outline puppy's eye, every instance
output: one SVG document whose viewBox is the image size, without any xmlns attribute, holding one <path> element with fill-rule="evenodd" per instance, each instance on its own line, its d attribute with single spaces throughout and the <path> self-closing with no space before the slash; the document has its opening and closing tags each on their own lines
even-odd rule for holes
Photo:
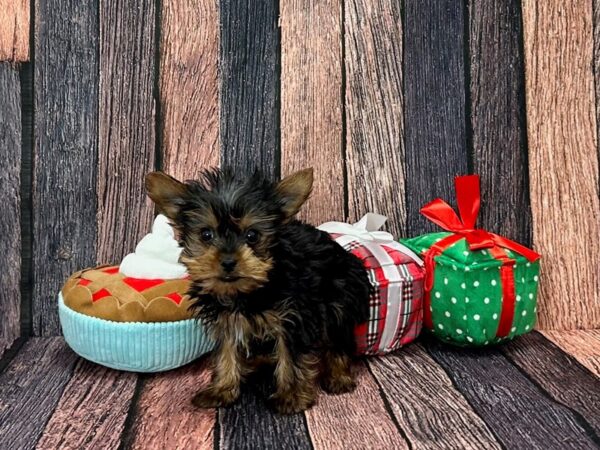
<svg viewBox="0 0 600 450">
<path fill-rule="evenodd" d="M 259 234 L 256 230 L 252 229 L 250 229 L 246 231 L 246 233 L 245 238 L 247 243 L 250 244 L 255 244 L 258 242 L 259 238 Z"/>
<path fill-rule="evenodd" d="M 213 236 L 213 231 L 207 228 L 203 228 L 201 231 L 201 239 L 205 242 L 209 242 L 213 239 L 214 235 Z"/>
</svg>

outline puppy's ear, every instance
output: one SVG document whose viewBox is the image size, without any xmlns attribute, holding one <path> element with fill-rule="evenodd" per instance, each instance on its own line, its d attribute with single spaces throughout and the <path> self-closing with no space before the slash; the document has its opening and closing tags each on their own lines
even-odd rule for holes
<svg viewBox="0 0 600 450">
<path fill-rule="evenodd" d="M 276 190 L 282 204 L 282 212 L 287 220 L 294 216 L 300 209 L 303 204 L 308 198 L 311 192 L 313 183 L 313 169 L 309 168 L 300 171 L 288 176 L 278 183 Z"/>
<path fill-rule="evenodd" d="M 188 197 L 188 190 L 185 184 L 162 172 L 153 172 L 146 175 L 145 184 L 148 195 L 158 207 L 159 211 L 172 220 L 175 220 L 185 203 Z"/>
</svg>

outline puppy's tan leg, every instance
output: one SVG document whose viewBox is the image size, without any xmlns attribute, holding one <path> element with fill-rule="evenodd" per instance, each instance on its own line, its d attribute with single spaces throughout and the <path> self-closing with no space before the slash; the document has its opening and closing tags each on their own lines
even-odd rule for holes
<svg viewBox="0 0 600 450">
<path fill-rule="evenodd" d="M 240 387 L 245 371 L 244 364 L 237 346 L 235 340 L 229 337 L 225 337 L 215 353 L 213 362 L 214 366 L 213 377 L 210 384 L 193 397 L 192 402 L 195 406 L 202 408 L 214 408 L 229 405 L 236 401 L 240 394 Z"/>
<path fill-rule="evenodd" d="M 336 394 L 351 392 L 356 388 L 356 383 L 353 375 L 351 371 L 351 360 L 347 355 L 326 351 L 322 359 L 323 369 L 321 384 L 324 390 L 329 393 Z"/>
<path fill-rule="evenodd" d="M 283 339 L 278 339 L 276 347 L 277 362 L 275 370 L 276 391 L 271 398 L 274 407 L 280 414 L 292 414 L 301 412 L 309 408 L 315 404 L 317 395 L 316 382 L 318 374 L 318 360 L 313 354 L 303 354 L 292 358 L 286 345 Z"/>
</svg>

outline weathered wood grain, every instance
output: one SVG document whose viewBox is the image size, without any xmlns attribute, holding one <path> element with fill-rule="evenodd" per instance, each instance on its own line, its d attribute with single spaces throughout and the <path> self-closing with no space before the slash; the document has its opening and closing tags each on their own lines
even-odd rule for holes
<svg viewBox="0 0 600 450">
<path fill-rule="evenodd" d="M 583 365 L 600 377 L 600 330 L 581 330 L 553 331 L 550 330 L 541 332 L 544 336 L 552 341 L 564 351 L 574 357 Z"/>
<path fill-rule="evenodd" d="M 254 380 L 243 387 L 241 398 L 233 405 L 227 408 L 222 408 L 218 411 L 219 449 L 267 449 L 272 450 L 285 448 L 296 449 L 311 449 L 312 446 L 303 414 L 297 414 L 289 416 L 280 415 L 268 408 L 266 402 L 268 397 L 273 391 L 274 387 L 269 387 L 266 380 Z"/>
<path fill-rule="evenodd" d="M 341 1 L 320 2 L 315 0 L 284 0 L 280 2 L 281 52 L 281 176 L 309 167 L 314 167 L 314 182 L 312 196 L 303 208 L 299 217 L 316 224 L 332 220 L 344 220 L 344 176 L 342 138 L 342 43 L 341 23 L 342 19 Z"/>
<path fill-rule="evenodd" d="M 280 173 L 280 113 L 279 109 L 280 97 L 280 46 L 281 42 L 278 24 L 278 0 L 266 0 L 258 2 L 250 2 L 243 0 L 221 0 L 220 4 L 220 47 L 219 65 L 220 83 L 220 127 L 221 165 L 233 167 L 238 173 L 248 173 L 257 168 L 274 177 L 278 177 Z"/>
<path fill-rule="evenodd" d="M 8 63 L 0 63 L 0 151 L 2 155 L 0 159 L 0 197 L 3 203 L 0 218 L 0 251 L 3 261 L 3 267 L 0 271 L 0 309 L 2 316 L 0 323 L 0 355 L 20 334 L 20 302 L 21 298 L 19 281 L 21 276 L 21 240 L 20 211 L 21 207 L 20 192 L 21 148 L 22 128 L 21 117 L 20 82 L 18 71 Z"/>
<path fill-rule="evenodd" d="M 405 157 L 403 137 L 404 133 L 403 115 L 404 109 L 402 87 L 403 40 L 402 31 L 401 2 L 397 0 L 353 0 L 345 2 L 345 59 L 346 79 L 345 94 L 347 121 L 347 137 L 346 150 L 348 190 L 348 211 L 350 221 L 355 222 L 368 212 L 377 212 L 388 217 L 387 228 L 395 235 L 405 234 L 406 228 L 406 209 L 405 204 L 406 186 L 404 161 Z"/>
<path fill-rule="evenodd" d="M 210 373 L 207 367 L 207 360 L 204 358 L 183 368 L 159 374 L 151 375 L 144 380 L 143 386 L 139 399 L 135 408 L 132 426 L 128 433 L 131 439 L 130 448 L 139 449 L 156 449 L 160 448 L 177 449 L 213 449 L 213 433 L 216 417 L 216 410 L 202 410 L 194 407 L 191 403 L 191 398 L 209 381 Z"/>
<path fill-rule="evenodd" d="M 159 118 L 159 133 L 162 152 L 162 169 L 179 179 L 195 179 L 200 169 L 219 165 L 219 149 L 218 145 L 219 127 L 218 87 L 219 33 L 218 4 L 217 0 L 196 1 L 188 0 L 162 2 L 160 16 L 160 50 L 159 95 L 160 99 Z"/>
<path fill-rule="evenodd" d="M 594 44 L 593 53 L 593 68 L 595 92 L 595 108 L 597 147 L 598 157 L 600 162 L 600 142 L 598 142 L 600 137 L 600 0 L 592 0 L 593 16 L 593 40 Z M 600 196 L 600 176 L 598 182 L 599 180 L 598 190 Z"/>
<path fill-rule="evenodd" d="M 523 50 L 521 44 L 522 26 L 519 0 L 469 0 L 469 37 L 471 119 L 473 147 L 473 171 L 481 176 L 482 205 L 479 217 L 478 226 L 527 245 L 531 242 L 531 212 L 529 202 L 529 194 L 526 140 Z"/>
<path fill-rule="evenodd" d="M 427 221 L 418 214 L 421 207 L 436 197 L 442 197 L 450 202 L 454 199 L 454 176 L 467 173 L 467 155 L 465 107 L 464 8 L 463 2 L 451 0 L 426 0 L 405 2 L 403 11 L 404 73 L 404 90 L 405 108 L 404 119 L 406 166 L 406 200 L 407 232 L 412 235 L 440 229 L 435 225 Z"/>
<path fill-rule="evenodd" d="M 64 390 L 56 408 L 45 427 L 42 435 L 36 446 L 39 450 L 56 448 L 67 449 L 115 449 L 119 447 L 121 434 L 134 392 L 137 376 L 133 373 L 109 369 L 79 358 L 72 377 Z"/>
<path fill-rule="evenodd" d="M 140 238 L 147 232 L 152 219 L 153 209 L 151 202 L 145 195 L 144 175 L 154 169 L 155 143 L 155 112 L 153 95 L 155 64 L 155 1 L 151 0 L 115 2 L 108 0 L 101 0 L 100 5 L 100 55 L 98 173 L 97 183 L 98 213 L 97 260 L 99 264 L 118 263 L 124 255 L 132 251 Z"/>
<path fill-rule="evenodd" d="M 329 395 L 321 392 L 316 405 L 305 413 L 308 428 L 315 450 L 356 449 L 376 448 L 381 449 L 395 449 L 410 448 L 387 411 L 377 385 L 365 364 L 361 362 L 355 367 L 357 378 L 357 388 L 353 393 L 342 395 Z"/>
<path fill-rule="evenodd" d="M 519 366 L 554 399 L 580 414 L 594 430 L 597 436 L 600 436 L 600 379 L 590 372 L 573 358 L 568 355 L 538 333 L 534 332 L 515 340 L 505 346 L 501 347 L 502 352 Z"/>
<path fill-rule="evenodd" d="M 52 338 L 32 338 L 26 342 L 19 352 L 0 375 L 0 443 L 10 443 L 10 448 L 21 449 L 29 449 L 34 447 L 43 431 L 45 425 L 52 414 L 66 385 L 71 377 L 78 356 L 69 349 L 61 337 Z"/>
<path fill-rule="evenodd" d="M 530 189 L 535 247 L 543 256 L 540 291 L 539 329 L 572 329 L 600 327 L 600 204 L 598 193 L 598 162 L 596 124 L 594 112 L 592 2 L 540 2 L 533 0 L 524 0 L 522 5 L 524 29 Z"/>
<path fill-rule="evenodd" d="M 425 341 L 425 347 L 438 364 L 442 366 L 448 374 L 456 388 L 462 393 L 505 448 L 581 449 L 586 448 L 597 448 L 594 442 L 598 438 L 580 419 L 573 411 L 550 398 L 547 393 L 534 384 L 497 349 L 461 349 L 445 345 L 430 338 Z"/>
<path fill-rule="evenodd" d="M 392 412 L 413 449 L 477 449 L 481 448 L 492 449 L 501 448 L 490 429 L 473 410 L 466 399 L 453 385 L 451 380 L 441 367 L 435 363 L 419 344 L 414 344 L 399 352 L 379 358 L 371 358 L 368 363 L 374 376 L 390 404 Z"/>
<path fill-rule="evenodd" d="M 35 6 L 36 21 L 35 40 L 35 123 L 33 207 L 33 274 L 35 282 L 33 289 L 33 331 L 35 335 L 55 335 L 59 333 L 56 295 L 63 281 L 74 271 L 94 265 L 96 261 L 97 209 L 96 183 L 98 160 L 98 8 L 95 1 L 64 2 L 57 0 L 37 0 Z"/>
<path fill-rule="evenodd" d="M 27 0 L 0 0 L 0 61 L 20 62 L 29 61 L 30 18 L 30 2 Z"/>
</svg>

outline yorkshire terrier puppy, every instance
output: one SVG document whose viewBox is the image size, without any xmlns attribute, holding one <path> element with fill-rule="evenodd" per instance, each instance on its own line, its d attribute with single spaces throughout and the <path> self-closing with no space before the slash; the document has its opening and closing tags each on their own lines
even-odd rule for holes
<svg viewBox="0 0 600 450">
<path fill-rule="evenodd" d="M 276 411 L 285 414 L 297 413 L 310 407 L 316 402 L 317 382 L 329 393 L 351 392 L 356 386 L 349 363 L 355 352 L 354 327 L 368 319 L 370 284 L 362 262 L 333 241 L 328 234 L 293 218 L 310 195 L 313 181 L 312 169 L 302 170 L 278 182 L 269 181 L 258 173 L 248 178 L 239 177 L 226 170 L 211 169 L 203 172 L 200 180 L 183 183 L 161 172 L 150 173 L 146 179 L 147 192 L 162 213 L 169 217 L 178 233 L 183 250 L 181 260 L 187 267 L 192 283 L 189 293 L 198 316 L 203 322 L 217 345 L 213 355 L 214 368 L 212 382 L 191 400 L 197 407 L 212 408 L 232 404 L 240 396 L 240 384 L 263 363 L 273 366 L 275 392 L 270 398 Z"/>
</svg>

